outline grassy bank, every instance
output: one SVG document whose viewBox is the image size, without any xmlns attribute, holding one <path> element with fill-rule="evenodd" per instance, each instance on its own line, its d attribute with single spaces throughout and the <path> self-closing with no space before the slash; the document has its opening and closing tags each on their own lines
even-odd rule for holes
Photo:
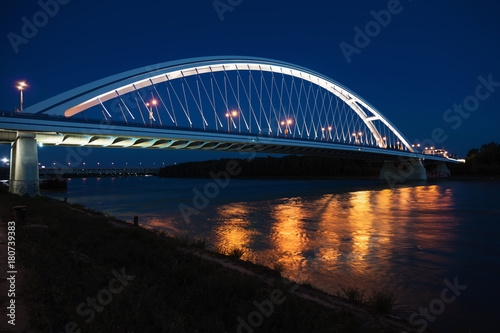
<svg viewBox="0 0 500 333">
<path fill-rule="evenodd" d="M 289 332 L 401 332 L 390 318 L 369 307 L 343 301 L 310 289 L 285 282 L 276 271 L 239 260 L 236 255 L 226 257 L 203 250 L 203 241 L 189 244 L 185 241 L 119 222 L 105 215 L 44 197 L 29 198 L 12 195 L 0 185 L 0 216 L 3 224 L 14 219 L 12 206 L 27 205 L 26 225 L 17 225 L 17 261 L 24 266 L 26 303 L 33 331 L 45 332 Z M 243 270 L 251 271 L 254 276 L 240 272 Z"/>
</svg>

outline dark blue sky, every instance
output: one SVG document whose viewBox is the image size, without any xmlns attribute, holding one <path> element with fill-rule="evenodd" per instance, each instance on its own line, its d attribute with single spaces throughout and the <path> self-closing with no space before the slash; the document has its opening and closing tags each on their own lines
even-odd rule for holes
<svg viewBox="0 0 500 333">
<path fill-rule="evenodd" d="M 27 1 L 5 0 L 0 15 L 2 38 L 0 89 L 0 110 L 13 110 L 19 103 L 19 94 L 15 87 L 16 80 L 25 79 L 31 87 L 25 92 L 25 107 L 86 83 L 127 70 L 161 62 L 191 57 L 218 55 L 246 55 L 278 59 L 307 67 L 330 77 L 355 91 L 384 113 L 411 141 L 432 138 L 433 129 L 441 128 L 447 137 L 444 147 L 463 156 L 472 148 L 491 141 L 500 142 L 500 86 L 479 89 L 483 100 L 474 105 L 479 75 L 487 81 L 500 82 L 499 4 L 494 1 L 446 1 L 402 0 L 397 6 L 397 1 L 303 1 L 221 0 L 220 3 L 233 3 L 232 10 L 224 13 L 222 22 L 212 1 L 133 1 L 123 0 L 119 2 L 62 0 L 57 13 L 44 22 L 40 3 L 53 4 L 55 0 Z M 233 156 L 237 155 L 152 150 L 94 149 L 86 161 L 118 164 L 142 162 L 148 165 Z M 355 26 L 363 30 L 375 19 L 370 11 L 379 12 L 389 7 L 393 12 L 390 23 L 373 33 L 369 45 L 361 45 L 348 62 L 339 45 L 343 42 L 355 46 Z M 67 154 L 64 148 L 42 147 L 38 159 L 45 164 L 55 161 L 64 162 Z M 23 18 L 32 23 L 38 19 L 39 31 L 23 36 Z M 474 112 L 462 111 L 463 115 L 447 110 L 466 101 Z M 0 158 L 8 156 L 9 146 L 0 146 Z"/>
</svg>

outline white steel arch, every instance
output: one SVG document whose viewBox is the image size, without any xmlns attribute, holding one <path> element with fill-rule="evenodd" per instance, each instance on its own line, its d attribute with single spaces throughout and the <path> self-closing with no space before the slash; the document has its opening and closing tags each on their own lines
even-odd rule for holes
<svg viewBox="0 0 500 333">
<path fill-rule="evenodd" d="M 91 107 L 133 91 L 162 82 L 190 76 L 213 72 L 228 71 L 260 71 L 276 73 L 292 76 L 312 83 L 330 92 L 342 100 L 356 113 L 369 129 L 380 147 L 384 145 L 383 138 L 372 122 L 378 120 L 387 126 L 410 152 L 414 151 L 406 138 L 384 115 L 369 103 L 351 90 L 332 79 L 311 70 L 289 63 L 263 58 L 231 56 L 222 56 L 220 57 L 211 57 L 193 58 L 157 64 L 152 66 L 148 66 L 125 72 L 102 79 L 69 91 L 27 108 L 22 112 L 36 114 L 49 114 L 70 117 Z"/>
</svg>

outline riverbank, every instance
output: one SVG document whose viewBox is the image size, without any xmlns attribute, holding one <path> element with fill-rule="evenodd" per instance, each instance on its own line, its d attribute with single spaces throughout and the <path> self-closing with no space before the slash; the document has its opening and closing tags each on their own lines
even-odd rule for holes
<svg viewBox="0 0 500 333">
<path fill-rule="evenodd" d="M 25 268 L 25 301 L 30 320 L 30 329 L 35 332 L 65 331 L 120 332 L 129 331 L 152 332 L 164 331 L 169 332 L 251 332 L 258 327 L 259 331 L 316 332 L 330 331 L 355 332 L 397 332 L 408 329 L 401 320 L 378 312 L 375 308 L 350 302 L 282 279 L 278 271 L 237 259 L 238 251 L 228 256 L 205 250 L 203 241 L 191 242 L 133 226 L 100 213 L 44 197 L 31 198 L 12 195 L 2 186 L 0 210 L 3 228 L 15 218 L 11 206 L 26 205 L 27 211 L 24 226 L 17 222 L 16 230 L 17 262 Z"/>
</svg>

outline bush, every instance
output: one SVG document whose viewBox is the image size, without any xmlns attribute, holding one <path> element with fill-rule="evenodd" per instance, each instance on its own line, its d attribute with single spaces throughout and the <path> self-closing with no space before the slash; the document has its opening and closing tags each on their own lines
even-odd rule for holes
<svg viewBox="0 0 500 333">
<path fill-rule="evenodd" d="M 229 252 L 229 256 L 234 258 L 239 259 L 243 256 L 244 252 L 244 250 L 236 247 Z"/>
<path fill-rule="evenodd" d="M 387 289 L 383 289 L 381 290 L 377 290 L 373 291 L 368 301 L 368 305 L 375 309 L 377 311 L 381 313 L 389 314 L 392 310 L 392 308 L 395 302 L 395 298 L 393 293 Z"/>
<path fill-rule="evenodd" d="M 358 287 L 354 286 L 350 286 L 344 287 L 341 286 L 341 289 L 344 294 L 344 297 L 350 302 L 356 304 L 362 304 L 364 299 L 364 291 Z"/>
<path fill-rule="evenodd" d="M 206 242 L 205 240 L 200 238 L 201 239 L 197 239 L 192 245 L 194 247 L 202 250 L 206 248 Z"/>
<path fill-rule="evenodd" d="M 274 270 L 279 273 L 280 277 L 281 276 L 283 271 L 284 271 L 284 265 L 281 263 L 275 263 L 273 267 Z"/>
</svg>

